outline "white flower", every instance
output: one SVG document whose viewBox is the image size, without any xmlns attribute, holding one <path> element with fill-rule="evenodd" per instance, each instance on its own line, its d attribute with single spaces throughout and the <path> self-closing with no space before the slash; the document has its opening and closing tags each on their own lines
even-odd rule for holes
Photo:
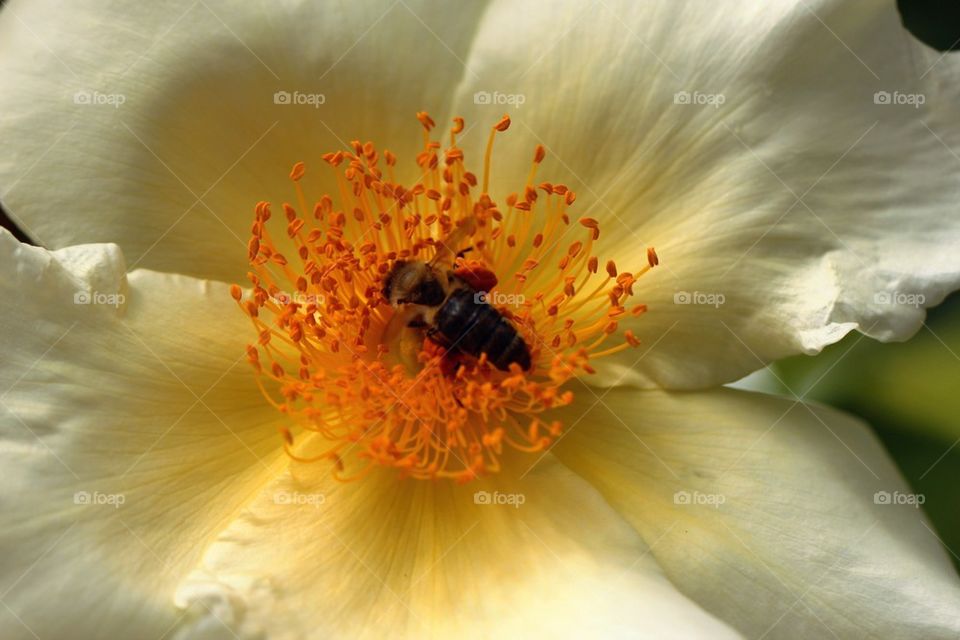
<svg viewBox="0 0 960 640">
<path fill-rule="evenodd" d="M 45 250 L 0 235 L 4 308 L 0 311 L 0 510 L 0 634 L 3 638 L 420 637 L 956 637 L 960 630 L 960 583 L 933 531 L 912 503 L 874 498 L 910 492 L 866 426 L 827 408 L 719 387 L 783 356 L 815 352 L 855 329 L 882 340 L 907 339 L 960 279 L 958 60 L 926 49 L 902 29 L 893 2 L 773 2 L 757 5 L 670 1 L 537 3 L 337 2 L 56 3 L 15 0 L 0 12 L 0 121 L 2 201 Z M 514 125 L 498 140 L 490 193 L 504 194 L 526 179 L 534 145 L 548 149 L 537 176 L 567 182 L 579 195 L 576 207 L 604 223 L 597 250 L 624 265 L 644 261 L 643 248 L 655 244 L 663 264 L 633 285 L 649 312 L 622 322 L 643 344 L 603 359 L 556 416 L 566 430 L 546 456 L 505 453 L 501 471 L 466 485 L 405 480 L 378 470 L 356 483 L 336 483 L 325 465 L 291 465 L 276 434 L 290 421 L 266 402 L 244 361 L 252 330 L 229 296 L 228 284 L 244 277 L 253 203 L 289 199 L 288 167 L 355 140 L 374 140 L 409 160 L 422 145 L 409 119 L 423 108 L 485 126 L 461 136 L 468 157 L 482 157 L 486 128 L 508 108 Z M 414 183 L 416 167 L 398 163 L 398 180 Z"/>
</svg>

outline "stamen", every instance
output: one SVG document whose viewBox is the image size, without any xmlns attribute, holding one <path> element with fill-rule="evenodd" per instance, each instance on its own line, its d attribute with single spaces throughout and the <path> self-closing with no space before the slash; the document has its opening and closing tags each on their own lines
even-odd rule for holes
<svg viewBox="0 0 960 640">
<path fill-rule="evenodd" d="M 511 121 L 508 115 L 504 115 L 499 122 L 491 128 L 484 158 L 484 169 L 482 187 L 482 194 L 489 194 L 489 189 L 490 166 L 491 164 L 494 140 L 497 132 L 504 132 L 509 128 Z"/>
<path fill-rule="evenodd" d="M 450 478 L 462 482 L 500 470 L 504 446 L 527 452 L 543 451 L 562 435 L 562 423 L 545 420 L 547 411 L 573 402 L 572 379 L 595 372 L 590 362 L 641 344 L 631 331 L 620 333 L 618 319 L 645 313 L 645 305 L 625 306 L 637 279 L 660 262 L 655 250 L 647 249 L 647 262 L 634 272 L 620 272 L 611 259 L 603 270 L 592 245 L 600 236 L 600 221 L 582 216 L 574 226 L 567 212 L 577 195 L 563 184 L 533 182 L 547 151 L 538 144 L 522 192 L 504 195 L 505 211 L 489 193 L 494 137 L 510 128 L 508 115 L 490 128 L 480 192 L 456 139 L 466 126 L 462 118 L 453 119 L 447 150 L 430 137 L 437 123 L 425 112 L 419 112 L 425 144 L 416 161 L 422 173 L 416 184 L 401 185 L 394 178 L 395 155 L 386 150 L 381 154 L 371 142 L 352 141 L 349 149 L 322 156 L 339 185 L 335 196 L 323 195 L 309 205 L 307 165 L 298 161 L 290 171 L 296 205 L 279 203 L 284 215 L 277 221 L 268 202 L 256 203 L 248 248 L 250 290 L 232 285 L 230 295 L 249 318 L 256 337 L 246 350 L 262 393 L 289 420 L 279 432 L 290 457 L 300 462 L 329 461 L 335 476 L 345 480 L 360 478 L 376 466 L 395 467 L 401 475 L 422 479 Z M 496 310 L 512 324 L 531 353 L 528 371 L 513 363 L 505 371 L 492 366 L 490 354 L 472 355 L 442 348 L 417 328 L 408 328 L 410 307 L 393 308 L 383 296 L 384 279 L 398 260 L 446 263 L 485 290 Z M 547 222 L 536 234 L 532 225 L 539 207 Z M 470 248 L 469 258 L 456 258 L 459 252 Z"/>
</svg>

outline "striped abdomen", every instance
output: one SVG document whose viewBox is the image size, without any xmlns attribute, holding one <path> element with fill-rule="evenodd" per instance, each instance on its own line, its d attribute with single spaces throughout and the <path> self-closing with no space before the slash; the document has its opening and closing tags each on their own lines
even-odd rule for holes
<svg viewBox="0 0 960 640">
<path fill-rule="evenodd" d="M 473 289 L 467 287 L 454 290 L 437 312 L 434 325 L 442 340 L 438 340 L 442 346 L 478 357 L 483 353 L 487 354 L 488 361 L 498 369 L 507 370 L 511 363 L 516 363 L 524 370 L 530 369 L 531 359 L 528 347 L 513 325 L 492 306 L 478 300 L 478 293 Z"/>
</svg>

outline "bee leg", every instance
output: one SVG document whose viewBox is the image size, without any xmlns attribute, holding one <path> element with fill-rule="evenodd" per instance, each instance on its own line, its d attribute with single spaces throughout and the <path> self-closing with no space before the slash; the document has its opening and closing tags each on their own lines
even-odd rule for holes
<svg viewBox="0 0 960 640">
<path fill-rule="evenodd" d="M 396 310 L 388 322 L 380 341 L 388 346 L 396 344 L 406 326 L 417 319 L 420 314 L 414 306 L 405 306 Z"/>
<path fill-rule="evenodd" d="M 406 326 L 409 328 L 414 328 L 421 329 L 427 327 L 426 322 L 421 318 L 416 318 L 408 322 Z"/>
<path fill-rule="evenodd" d="M 449 348 L 449 342 L 435 326 L 431 326 L 426 330 L 425 334 L 428 339 L 446 349 Z"/>
<path fill-rule="evenodd" d="M 461 370 L 465 368 L 465 364 L 460 353 L 450 350 L 444 355 L 440 365 L 441 372 L 450 380 L 456 380 Z M 462 408 L 465 407 L 454 392 L 453 396 L 458 405 Z"/>
<path fill-rule="evenodd" d="M 474 248 L 472 245 L 470 246 L 465 248 L 456 253 L 456 258 L 462 258 L 466 255 L 465 254 L 473 250 Z"/>
<path fill-rule="evenodd" d="M 420 312 L 413 306 L 406 306 L 396 310 L 388 322 L 381 339 L 381 343 L 388 347 L 392 361 L 403 365 L 412 375 L 420 370 L 417 358 L 422 342 L 422 334 L 415 329 L 411 329 L 407 326 L 416 322 Z"/>
</svg>

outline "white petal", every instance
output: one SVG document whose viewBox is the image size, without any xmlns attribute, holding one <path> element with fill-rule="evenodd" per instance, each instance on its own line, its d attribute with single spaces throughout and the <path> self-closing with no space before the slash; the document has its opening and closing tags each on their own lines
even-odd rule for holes
<svg viewBox="0 0 960 640">
<path fill-rule="evenodd" d="M 646 264 L 645 247 L 656 246 L 662 264 L 635 286 L 637 301 L 648 304 L 650 313 L 622 324 L 647 343 L 643 351 L 622 354 L 596 380 L 682 388 L 701 387 L 733 381 L 770 361 L 795 353 L 813 353 L 855 329 L 882 340 L 904 339 L 920 328 L 925 308 L 939 303 L 960 282 L 960 216 L 960 54 L 939 55 L 918 42 L 902 27 L 893 0 L 780 0 L 763 4 L 666 0 L 634 2 L 571 0 L 549 6 L 533 1 L 496 3 L 484 17 L 454 109 L 473 121 L 492 123 L 509 110 L 514 124 L 496 143 L 493 178 L 502 191 L 523 187 L 535 143 L 545 144 L 548 156 L 536 179 L 569 184 L 578 194 L 573 217 L 589 215 L 602 221 L 600 249 L 626 271 Z M 890 102 L 924 101 L 923 105 L 874 103 L 877 91 L 890 93 Z M 485 141 L 474 135 L 469 153 L 475 158 Z"/>
<path fill-rule="evenodd" d="M 200 557 L 205 541 L 212 540 L 257 489 L 286 465 L 276 432 L 277 413 L 262 400 L 243 355 L 248 324 L 223 285 L 142 271 L 125 276 L 124 259 L 115 245 L 88 245 L 51 252 L 19 244 L 5 231 L 0 232 L 0 260 L 7 276 L 0 281 L 0 353 L 0 469 L 0 508 L 4 524 L 0 531 L 0 638 L 158 638 L 176 621 L 172 590 Z"/>
<path fill-rule="evenodd" d="M 868 428 L 849 417 L 829 409 L 753 393 L 724 389 L 715 391 L 672 393 L 613 390 L 587 414 L 578 416 L 579 422 L 554 450 L 562 461 L 595 485 L 605 497 L 652 544 L 652 553 L 683 592 L 749 637 L 788 638 L 811 637 L 955 638 L 960 631 L 960 582 L 935 533 L 912 502 L 923 500 L 912 495 Z"/>
<path fill-rule="evenodd" d="M 202 569 L 181 587 L 177 598 L 193 615 L 179 638 L 269 637 L 273 640 L 322 637 L 379 638 L 461 637 L 465 638 L 518 637 L 708 638 L 737 636 L 686 600 L 662 577 L 638 536 L 587 484 L 550 459 L 541 469 L 521 480 L 505 474 L 470 486 L 397 480 L 392 474 L 376 473 L 356 483 L 338 484 L 303 467 L 268 488 L 207 553 Z M 477 504 L 477 491 L 489 492 L 491 504 Z M 509 498 L 514 504 L 495 504 Z"/>
<path fill-rule="evenodd" d="M 142 3 L 119 0 L 91 4 L 28 0 L 8 3 L 0 17 L 0 74 L 5 90 L 0 98 L 0 134 L 7 149 L 0 159 L 0 196 L 13 215 L 39 243 L 52 248 L 87 242 L 118 242 L 133 265 L 233 281 L 247 271 L 244 248 L 257 201 L 297 202 L 287 175 L 297 160 L 309 163 L 304 185 L 311 200 L 337 189 L 320 154 L 344 148 L 351 140 L 372 140 L 399 153 L 398 180 L 417 171 L 413 154 L 423 145 L 417 110 L 446 111 L 483 3 L 470 3 L 453 11 L 441 11 L 437 0 L 313 2 L 309 1 L 232 3 L 219 0 Z M 322 94 L 324 104 L 274 104 L 277 91 L 288 92 L 291 102 Z"/>
</svg>

